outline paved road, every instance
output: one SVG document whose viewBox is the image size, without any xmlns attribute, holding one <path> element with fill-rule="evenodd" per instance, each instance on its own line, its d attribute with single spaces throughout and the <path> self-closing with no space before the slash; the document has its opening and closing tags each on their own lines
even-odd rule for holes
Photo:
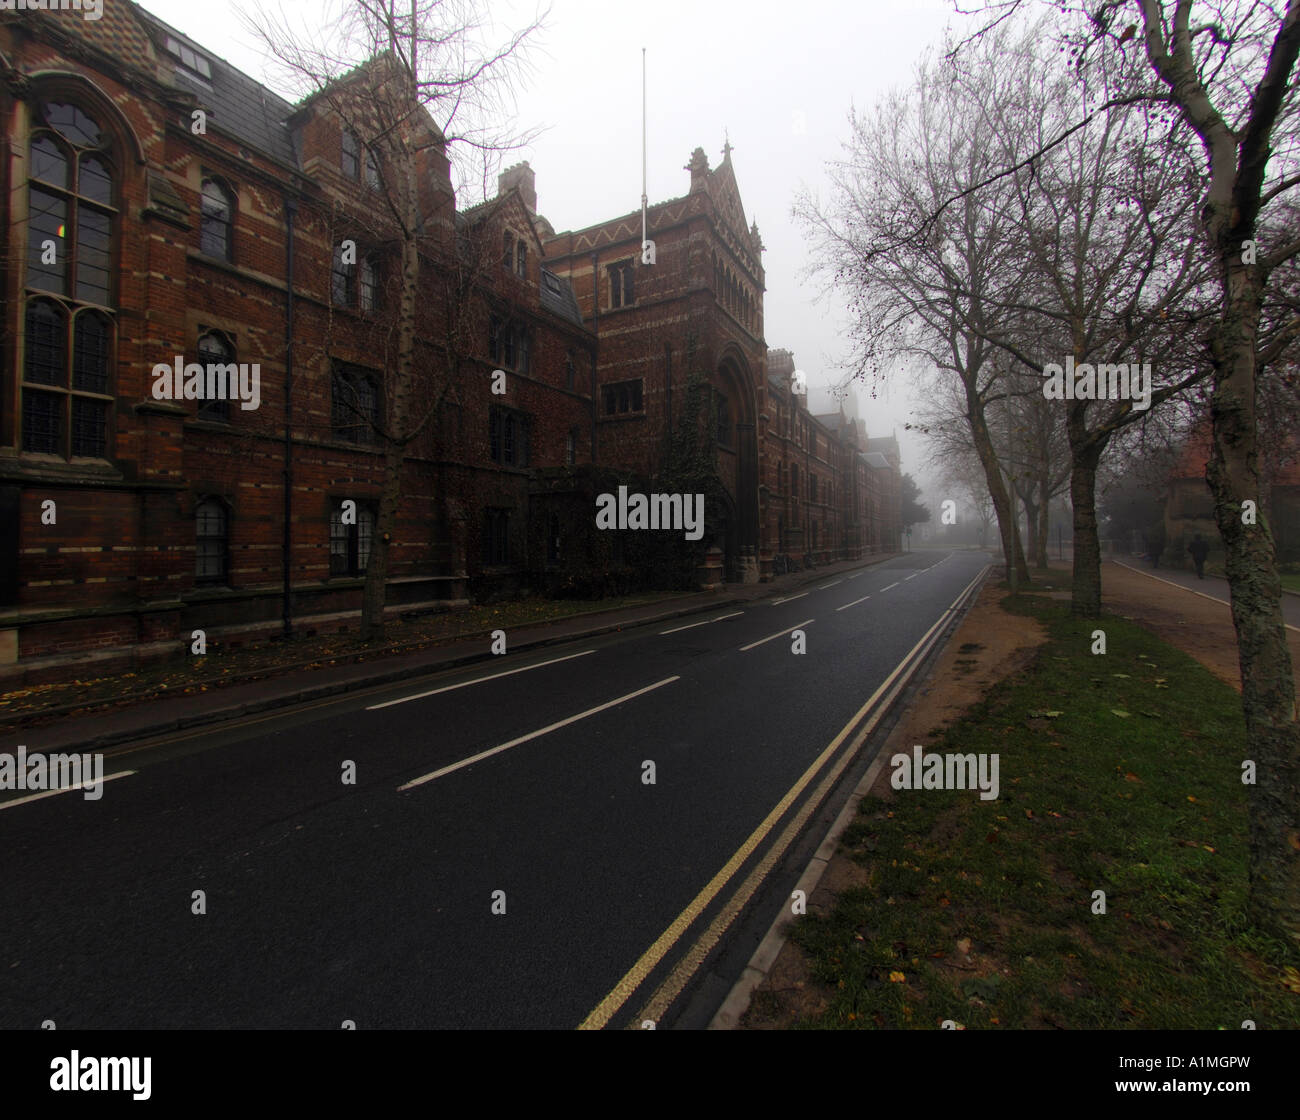
<svg viewBox="0 0 1300 1120">
<path fill-rule="evenodd" d="M 1230 605 L 1229 585 L 1225 578 L 1209 575 L 1201 579 L 1197 578 L 1194 571 L 1185 571 L 1173 569 L 1153 569 L 1147 564 L 1126 560 L 1114 560 L 1117 564 L 1163 580 L 1168 583 L 1190 591 L 1194 591 Z M 1283 613 L 1286 624 L 1300 629 L 1300 596 L 1284 593 L 1282 600 Z"/>
<path fill-rule="evenodd" d="M 150 1027 L 412 1027 L 569 1027 L 633 1022 L 651 994 L 763 852 L 739 850 L 987 562 L 985 555 L 931 550 L 841 575 L 789 597 L 511 658 L 137 745 L 106 757 L 105 771 L 136 771 L 106 784 L 98 802 L 74 792 L 0 807 L 0 836 L 8 867 L 0 891 L 0 1026 L 32 1028 L 51 1018 L 60 1029 Z M 688 909 L 730 863 L 734 874 L 716 900 Z M 690 987 L 659 1023 L 666 1027 L 689 1001 Z M 206 914 L 192 914 L 192 891 L 206 894 Z M 794 628 L 803 629 L 807 653 L 792 653 Z M 356 784 L 341 781 L 348 762 L 356 764 Z M 37 729 L 26 748 L 41 750 Z"/>
</svg>

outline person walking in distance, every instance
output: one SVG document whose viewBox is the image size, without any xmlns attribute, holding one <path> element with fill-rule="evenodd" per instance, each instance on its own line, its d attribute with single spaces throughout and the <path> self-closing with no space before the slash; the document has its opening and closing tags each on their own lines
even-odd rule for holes
<svg viewBox="0 0 1300 1120">
<path fill-rule="evenodd" d="M 1199 533 L 1194 536 L 1192 541 L 1187 547 L 1192 556 L 1198 579 L 1204 579 L 1204 564 L 1209 551 L 1209 546 Z"/>
</svg>

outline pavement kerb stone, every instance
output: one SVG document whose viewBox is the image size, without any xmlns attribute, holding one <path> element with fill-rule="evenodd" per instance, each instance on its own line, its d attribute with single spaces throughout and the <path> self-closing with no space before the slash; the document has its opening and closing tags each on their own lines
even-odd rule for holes
<svg viewBox="0 0 1300 1120">
<path fill-rule="evenodd" d="M 734 1030 L 750 1005 L 754 991 L 765 979 L 789 937 L 795 916 L 787 905 L 783 907 L 708 1025 L 709 1030 Z M 841 810 L 802 873 L 794 889 L 804 891 L 806 901 L 811 899 L 838 848 L 840 837 L 856 815 L 859 804 L 870 791 L 886 762 L 884 756 L 878 755 L 850 794 Z M 931 652 L 940 652 L 956 634 L 959 622 Z M 963 616 L 975 599 L 970 599 L 963 610 Z M 930 668 L 922 682 L 934 671 Z"/>
<path fill-rule="evenodd" d="M 364 688 L 387 684 L 491 660 L 495 655 L 484 651 L 436 662 L 373 674 L 350 681 L 304 688 L 205 712 L 161 720 L 156 724 L 119 731 L 110 731 L 75 745 L 93 749 L 102 749 L 173 731 L 226 721 Z M 631 629 L 675 618 L 749 602 L 757 602 L 838 574 L 884 563 L 907 553 L 893 553 L 835 571 L 823 570 L 780 588 L 773 588 L 765 594 L 738 596 L 688 606 L 649 617 L 617 621 L 580 631 L 543 636 L 512 646 L 512 651 L 532 650 L 556 644 L 578 641 L 625 629 Z M 480 636 L 464 636 L 460 641 L 490 636 L 491 631 L 484 631 Z"/>
<path fill-rule="evenodd" d="M 739 978 L 709 1023 L 709 1030 L 729 1030 L 735 1028 L 749 1006 L 754 991 L 770 971 L 787 940 L 795 918 L 789 906 L 783 906 L 779 916 L 770 927 Z M 855 817 L 860 802 L 869 793 L 885 763 L 885 758 L 877 757 L 854 789 L 802 874 L 795 888 L 804 892 L 805 899 L 812 898 L 838 846 L 839 838 Z"/>
</svg>

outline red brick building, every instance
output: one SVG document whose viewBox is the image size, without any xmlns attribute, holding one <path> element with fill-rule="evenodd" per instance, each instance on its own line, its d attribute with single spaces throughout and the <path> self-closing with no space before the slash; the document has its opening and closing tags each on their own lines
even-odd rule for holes
<svg viewBox="0 0 1300 1120">
<path fill-rule="evenodd" d="M 214 642 L 355 626 L 385 478 L 385 438 L 394 407 L 394 312 L 400 297 L 400 267 L 383 201 L 394 174 L 362 83 L 385 76 L 380 57 L 330 92 L 292 105 L 127 0 L 118 0 L 91 22 L 75 11 L 0 13 L 0 119 L 4 119 L 0 342 L 0 675 L 10 681 L 98 671 L 187 651 L 195 629 Z M 501 174 L 497 198 L 458 212 L 445 147 L 434 121 L 418 114 L 419 288 L 410 399 L 420 429 L 401 465 L 402 494 L 389 550 L 387 599 L 391 612 L 430 611 L 525 588 L 593 595 L 647 578 L 673 560 L 635 535 L 595 533 L 592 495 L 621 480 L 647 487 L 665 470 L 693 399 L 721 489 L 705 530 L 731 579 L 766 579 L 778 556 L 802 564 L 897 547 L 897 457 L 841 417 L 812 417 L 790 383 L 793 361 L 764 344 L 762 240 L 746 221 L 728 150 L 715 170 L 698 148 L 689 162 L 690 192 L 649 210 L 657 261 L 643 266 L 639 212 L 559 236 L 538 213 L 533 173 L 525 162 Z M 214 368 L 231 391 L 212 394 Z"/>
<path fill-rule="evenodd" d="M 1217 565 L 1223 564 L 1223 548 L 1214 514 L 1214 498 L 1206 478 L 1206 469 L 1213 450 L 1213 436 L 1208 418 L 1194 428 L 1182 447 L 1169 478 L 1164 512 L 1162 564 L 1169 567 L 1189 567 L 1190 561 L 1187 546 L 1198 532 L 1210 546 L 1210 562 Z M 1300 436 L 1291 434 L 1261 447 L 1259 457 L 1262 508 L 1260 514 L 1270 525 L 1279 565 L 1300 565 Z"/>
<path fill-rule="evenodd" d="M 292 106 L 133 4 L 115 3 L 91 23 L 71 11 L 0 15 L 0 109 L 5 125 L 3 303 L 0 346 L 0 663 L 52 671 L 73 652 L 83 672 L 91 650 L 174 653 L 200 628 L 212 639 L 279 628 L 287 614 L 304 630 L 342 625 L 358 609 L 382 479 L 383 456 L 373 427 L 385 419 L 396 267 L 373 220 L 387 172 L 382 160 L 320 99 Z M 468 584 L 491 585 L 525 568 L 531 544 L 526 520 L 532 464 L 590 460 L 592 339 L 565 284 L 542 268 L 540 242 L 525 204 L 507 182 L 495 203 L 457 217 L 445 151 L 436 142 L 419 157 L 420 206 L 426 229 L 416 356 L 421 385 L 442 397 L 437 416 L 410 448 L 390 558 L 388 602 L 396 612 L 465 602 Z M 261 387 L 258 402 L 157 399 L 154 366 L 179 362 L 256 365 Z M 465 319 L 481 345 L 439 382 L 447 261 L 490 243 Z M 492 371 L 507 371 L 501 395 L 491 392 Z"/>
<path fill-rule="evenodd" d="M 696 149 L 685 169 L 691 174 L 688 194 L 648 207 L 645 235 L 655 244 L 655 263 L 642 263 L 642 215 L 637 211 L 579 230 L 556 234 L 545 241 L 546 263 L 571 282 L 585 319 L 597 336 L 597 462 L 617 461 L 653 478 L 667 469 L 673 432 L 681 426 L 691 374 L 706 378 L 711 402 L 708 423 L 717 452 L 717 470 L 727 496 L 720 518 L 708 527 L 708 542 L 721 549 L 727 579 L 769 579 L 777 556 L 798 565 L 898 549 L 898 444 L 868 447 L 864 427 L 840 416 L 816 417 L 807 411 L 805 394 L 793 392 L 794 361 L 788 351 L 768 351 L 763 335 L 763 246 L 756 223 L 747 225 L 728 145 L 719 166 L 712 170 L 703 149 Z"/>
</svg>

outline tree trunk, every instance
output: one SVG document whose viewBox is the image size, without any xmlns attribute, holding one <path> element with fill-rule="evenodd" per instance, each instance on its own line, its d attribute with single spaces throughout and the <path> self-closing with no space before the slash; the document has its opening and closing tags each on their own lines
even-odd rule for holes
<svg viewBox="0 0 1300 1120">
<path fill-rule="evenodd" d="M 1071 483 L 1071 498 L 1073 509 L 1073 544 L 1072 615 L 1095 619 L 1101 612 L 1100 547 L 1095 502 L 1096 472 L 1102 449 L 1093 441 L 1079 436 L 1085 430 L 1082 409 L 1076 404 L 1071 406 L 1069 429 L 1072 458 Z"/>
<path fill-rule="evenodd" d="M 1037 556 L 1039 543 L 1038 507 L 1022 494 L 1021 501 L 1025 512 L 1027 533 L 1026 558 Z"/>
<path fill-rule="evenodd" d="M 404 449 L 390 440 L 385 447 L 384 462 L 384 478 L 376 526 L 372 541 L 363 594 L 362 637 L 366 642 L 383 638 L 389 551 L 401 495 L 401 474 L 404 458 Z"/>
<path fill-rule="evenodd" d="M 1272 534 L 1260 507 L 1255 403 L 1257 330 L 1260 304 L 1258 285 L 1233 246 L 1225 252 L 1225 315 L 1213 338 L 1214 388 L 1212 397 L 1213 449 L 1206 474 L 1215 499 L 1215 516 L 1225 548 L 1233 620 L 1238 643 L 1246 734 L 1246 758 L 1256 763 L 1256 783 L 1248 787 L 1251 840 L 1249 915 L 1255 925 L 1300 946 L 1300 726 L 1296 721 L 1295 686 L 1281 605 L 1281 593 Z M 1256 501 L 1255 524 L 1244 523 L 1243 501 Z"/>
<path fill-rule="evenodd" d="M 414 363 L 415 309 L 419 272 L 419 253 L 416 239 L 417 221 L 414 157 L 408 144 L 402 149 L 405 154 L 399 173 L 404 228 L 401 255 L 402 275 L 398 314 L 397 349 L 394 375 L 387 380 L 389 395 L 385 438 L 384 477 L 378 518 L 373 537 L 363 596 L 361 636 L 367 642 L 383 637 L 389 545 L 392 541 L 401 495 L 401 478 L 410 430 L 409 402 Z"/>
<path fill-rule="evenodd" d="M 1036 538 L 1038 547 L 1035 556 L 1035 568 L 1045 571 L 1049 568 L 1048 552 L 1050 541 L 1050 511 L 1049 480 L 1045 472 L 1038 479 L 1039 497 L 1038 511 L 1040 520 L 1038 533 Z"/>
<path fill-rule="evenodd" d="M 1009 578 L 1013 562 L 1021 584 L 1029 583 L 1029 573 L 1017 536 L 1013 531 L 1013 518 L 1015 514 L 1012 499 L 1004 483 L 1000 466 L 974 386 L 968 379 L 966 383 L 967 417 L 975 447 L 985 474 L 986 481 L 995 511 Z"/>
</svg>

